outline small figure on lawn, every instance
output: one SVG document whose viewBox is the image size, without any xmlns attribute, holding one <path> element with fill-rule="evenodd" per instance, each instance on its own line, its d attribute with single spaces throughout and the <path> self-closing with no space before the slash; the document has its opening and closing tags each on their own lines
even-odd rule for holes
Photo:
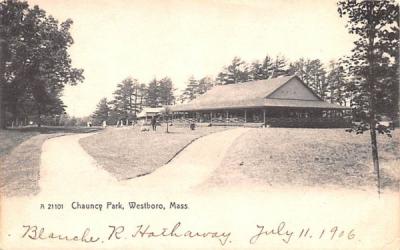
<svg viewBox="0 0 400 250">
<path fill-rule="evenodd" d="M 195 130 L 196 125 L 193 121 L 191 124 L 190 122 L 190 128 L 191 130 Z"/>
<path fill-rule="evenodd" d="M 154 115 L 151 120 L 151 123 L 153 131 L 156 131 L 157 121 L 156 117 Z"/>
</svg>

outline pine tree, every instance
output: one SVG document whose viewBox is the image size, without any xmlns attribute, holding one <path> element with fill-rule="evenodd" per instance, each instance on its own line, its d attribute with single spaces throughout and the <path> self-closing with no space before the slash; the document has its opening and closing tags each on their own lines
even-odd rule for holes
<svg viewBox="0 0 400 250">
<path fill-rule="evenodd" d="M 112 94 L 114 94 L 114 103 L 113 101 L 115 111 L 119 114 L 119 119 L 121 119 L 125 120 L 128 125 L 130 119 L 131 120 L 134 119 L 133 111 L 134 109 L 134 95 L 135 91 L 134 88 L 134 84 L 135 80 L 130 77 L 128 77 L 118 84 L 116 91 Z"/>
<path fill-rule="evenodd" d="M 192 76 L 188 79 L 186 87 L 183 91 L 181 95 L 179 96 L 178 101 L 181 103 L 187 102 L 192 100 L 203 94 L 213 87 L 214 83 L 211 77 L 204 77 L 199 80 L 197 80 Z"/>
<path fill-rule="evenodd" d="M 249 75 L 250 73 L 247 65 L 245 61 L 244 61 L 238 57 L 234 57 L 231 64 L 229 65 L 224 67 L 222 71 L 218 74 L 217 79 L 218 84 L 222 84 L 223 85 L 228 84 L 232 84 L 236 83 L 245 82 L 249 80 Z"/>
<path fill-rule="evenodd" d="M 179 97 L 178 99 L 180 103 L 182 103 L 190 101 L 196 98 L 197 89 L 199 88 L 199 81 L 194 78 L 194 76 L 191 76 L 187 81 L 186 86 L 182 93 Z"/>
<path fill-rule="evenodd" d="M 340 60 L 339 62 L 331 61 L 329 66 L 330 70 L 327 76 L 327 96 L 331 103 L 335 103 L 341 105 L 346 106 L 348 101 L 349 101 L 350 94 L 348 88 L 348 83 L 345 76 L 345 72 L 343 67 L 340 63 Z"/>
<path fill-rule="evenodd" d="M 351 1 L 338 1 L 338 12 L 341 17 L 346 16 L 349 33 L 356 35 L 357 39 L 354 43 L 354 47 L 352 51 L 352 56 L 346 60 L 348 77 L 351 78 L 351 82 L 352 100 L 351 104 L 354 114 L 361 119 L 361 123 L 352 128 L 350 131 L 356 131 L 357 134 L 369 131 L 371 140 L 372 155 L 374 167 L 377 177 L 378 194 L 380 191 L 380 175 L 377 139 L 376 133 L 387 133 L 389 136 L 391 131 L 384 127 L 379 125 L 378 115 L 389 112 L 394 116 L 398 107 L 398 94 L 393 94 L 398 88 L 398 83 L 399 79 L 398 70 L 399 26 L 399 4 L 393 0 L 371 1 Z"/>
<path fill-rule="evenodd" d="M 277 56 L 273 62 L 272 63 L 272 71 L 270 76 L 271 78 L 275 78 L 280 76 L 284 76 L 288 75 L 287 60 L 285 57 L 281 56 Z"/>
<path fill-rule="evenodd" d="M 205 93 L 209 90 L 214 86 L 214 82 L 212 78 L 208 76 L 201 78 L 198 83 L 198 88 L 196 90 L 196 97 Z"/>
<path fill-rule="evenodd" d="M 288 74 L 292 75 L 295 74 L 321 98 L 325 98 L 327 94 L 328 87 L 328 83 L 326 77 L 326 72 L 323 65 L 319 59 L 313 59 L 313 60 L 301 58 L 296 61 L 289 64 Z"/>
<path fill-rule="evenodd" d="M 158 85 L 159 91 L 158 90 L 159 95 L 158 98 L 159 102 L 158 105 L 161 106 L 171 105 L 174 103 L 175 99 L 174 93 L 173 93 L 175 89 L 174 89 L 172 81 L 169 77 L 165 77 L 160 80 Z"/>
<path fill-rule="evenodd" d="M 96 109 L 92 115 L 91 118 L 93 119 L 94 125 L 100 125 L 105 121 L 106 121 L 108 125 L 110 122 L 110 108 L 106 98 L 102 98 L 98 104 Z"/>
</svg>

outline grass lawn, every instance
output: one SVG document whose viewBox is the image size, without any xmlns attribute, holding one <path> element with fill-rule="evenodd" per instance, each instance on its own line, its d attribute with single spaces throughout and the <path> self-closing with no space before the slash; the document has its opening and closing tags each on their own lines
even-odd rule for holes
<svg viewBox="0 0 400 250">
<path fill-rule="evenodd" d="M 11 150 L 20 144 L 24 141 L 34 136 L 39 134 L 39 132 L 32 131 L 28 131 L 24 132 L 13 130 L 0 130 L 0 159 L 10 152 Z"/>
<path fill-rule="evenodd" d="M 227 152 L 222 164 L 208 181 L 207 185 L 218 186 L 241 182 L 250 182 L 273 186 L 311 186 L 340 187 L 364 189 L 376 187 L 376 176 L 373 170 L 371 151 L 369 141 L 369 133 L 358 135 L 346 132 L 342 129 L 303 129 L 270 128 L 266 129 L 252 129 L 237 139 Z M 382 187 L 395 190 L 399 189 L 400 165 L 400 131 L 396 130 L 392 138 L 382 135 L 378 137 L 381 171 Z"/>
<path fill-rule="evenodd" d="M 69 133 L 76 133 L 89 132 L 93 131 L 93 128 L 73 127 L 74 128 L 56 127 L 44 127 L 40 128 L 34 127 L 27 127 L 16 129 L 0 130 L 0 193 L 10 196 L 17 195 L 25 195 L 38 193 L 39 189 L 38 182 L 40 174 L 40 157 L 42 144 L 45 140 L 56 136 L 60 136 Z"/>
<path fill-rule="evenodd" d="M 95 135 L 81 139 L 80 142 L 84 149 L 106 170 L 120 180 L 132 178 L 150 173 L 167 163 L 176 154 L 183 148 L 192 141 L 202 136 L 218 131 L 224 130 L 226 128 L 218 127 L 201 127 L 197 128 L 193 131 L 186 127 L 185 128 L 173 126 L 169 129 L 170 133 L 165 133 L 165 126 L 157 128 L 156 132 L 153 131 L 141 132 L 139 127 L 113 128 L 109 128 Z"/>
</svg>

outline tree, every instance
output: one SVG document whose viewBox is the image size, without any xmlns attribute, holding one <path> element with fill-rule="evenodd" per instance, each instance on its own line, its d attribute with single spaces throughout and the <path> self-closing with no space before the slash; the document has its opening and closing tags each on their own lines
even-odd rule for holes
<svg viewBox="0 0 400 250">
<path fill-rule="evenodd" d="M 5 105 L 12 115 L 12 119 L 17 119 L 23 115 L 35 113 L 39 127 L 43 116 L 49 116 L 58 115 L 64 111 L 64 106 L 60 98 L 66 84 L 74 85 L 83 81 L 83 70 L 72 67 L 68 49 L 74 43 L 69 31 L 73 22 L 69 19 L 64 22 L 60 23 L 37 6 L 30 8 L 27 3 L 14 0 L 7 0 L 0 3 L 1 35 L 4 39 L 2 49 L 6 48 L 8 56 L 5 61 L 5 67 L 1 71 L 1 86 L 3 97 L 1 108 Z"/>
<path fill-rule="evenodd" d="M 249 81 L 265 79 L 263 77 L 263 68 L 261 63 L 257 60 L 253 62 L 252 62 L 250 66 L 249 77 L 248 76 Z"/>
<path fill-rule="evenodd" d="M 178 99 L 179 102 L 182 103 L 193 100 L 194 99 L 198 96 L 203 94 L 213 87 L 213 81 L 211 77 L 204 77 L 199 80 L 197 80 L 192 76 L 188 79 L 186 87 L 181 94 Z"/>
<path fill-rule="evenodd" d="M 134 100 L 133 107 L 134 117 L 136 120 L 137 114 L 137 113 L 142 111 L 143 107 L 143 101 L 146 94 L 146 85 L 144 84 L 138 83 L 138 82 L 135 78 L 135 80 L 133 83 L 133 92 Z"/>
<path fill-rule="evenodd" d="M 204 77 L 199 80 L 198 87 L 196 91 L 196 96 L 197 96 L 201 95 L 205 93 L 209 90 L 214 86 L 214 82 L 212 78 L 208 76 Z"/>
<path fill-rule="evenodd" d="M 163 110 L 162 109 L 162 113 L 166 122 L 166 133 L 169 133 L 169 119 L 172 113 L 172 110 L 170 106 L 165 106 Z"/>
<path fill-rule="evenodd" d="M 352 101 L 351 105 L 354 112 L 361 120 L 361 124 L 348 131 L 356 131 L 357 134 L 369 131 L 370 135 L 374 169 L 377 175 L 377 181 L 378 193 L 380 193 L 380 173 L 376 131 L 381 134 L 386 133 L 390 136 L 390 131 L 382 126 L 380 126 L 376 116 L 383 113 L 387 110 L 392 113 L 396 113 L 398 101 L 398 93 L 393 96 L 393 92 L 398 91 L 398 63 L 399 31 L 399 4 L 392 0 L 372 1 L 361 1 L 351 0 L 351 1 L 338 1 L 338 12 L 341 17 L 346 16 L 347 18 L 349 32 L 357 36 L 351 56 L 346 60 L 348 73 L 351 78 Z"/>
<path fill-rule="evenodd" d="M 270 77 L 272 78 L 276 78 L 276 77 L 288 75 L 287 60 L 285 57 L 281 56 L 277 56 L 273 62 L 271 63 L 272 65 L 272 71 Z"/>
<path fill-rule="evenodd" d="M 21 32 L 22 24 L 22 18 L 26 13 L 28 9 L 28 5 L 26 2 L 12 1 L 4 1 L 0 3 L 0 129 L 6 128 L 6 97 L 9 93 L 6 92 L 6 86 L 8 82 L 6 76 L 11 75 L 9 70 L 7 69 L 6 64 L 9 64 L 11 58 L 10 51 L 10 47 L 18 41 L 19 41 L 18 36 Z"/>
<path fill-rule="evenodd" d="M 199 87 L 199 81 L 194 78 L 194 76 L 192 76 L 187 80 L 186 87 L 182 93 L 179 97 L 178 100 L 180 103 L 184 103 L 185 102 L 190 101 L 196 98 L 196 94 L 197 90 Z"/>
<path fill-rule="evenodd" d="M 238 57 L 234 57 L 231 64 L 230 65 L 223 68 L 223 71 L 218 74 L 217 78 L 217 82 L 222 85 L 227 84 L 232 84 L 237 83 L 244 82 L 248 81 L 249 77 L 249 72 L 248 67 L 245 61 L 244 61 Z"/>
<path fill-rule="evenodd" d="M 4 96 L 5 98 L 4 92 L 5 78 L 4 80 L 5 65 L 6 59 L 5 52 L 7 51 L 6 46 L 5 40 L 2 39 L 2 35 L 0 35 L 0 129 L 5 129 L 6 127 L 6 120 L 5 115 L 6 117 L 5 109 Z"/>
<path fill-rule="evenodd" d="M 290 74 L 295 74 L 321 98 L 325 98 L 327 94 L 327 90 L 328 84 L 326 80 L 326 72 L 323 65 L 319 59 L 312 59 L 314 60 L 301 58 L 300 59 L 290 64 L 288 72 Z"/>
<path fill-rule="evenodd" d="M 134 95 L 135 93 L 134 84 L 138 85 L 137 84 L 137 80 L 130 77 L 128 77 L 118 84 L 116 91 L 112 94 L 114 94 L 114 100 L 113 102 L 114 106 L 114 110 L 118 113 L 119 117 L 119 119 L 123 119 L 126 120 L 126 124 L 128 125 L 130 119 L 134 119 L 133 114 L 134 106 L 137 104 L 134 104 Z"/>
<path fill-rule="evenodd" d="M 173 93 L 174 91 L 172 80 L 168 77 L 165 77 L 161 79 L 158 84 L 158 95 L 159 93 L 158 100 L 158 105 L 161 106 L 171 105 L 174 103 L 175 99 L 175 97 Z"/>
<path fill-rule="evenodd" d="M 292 75 L 297 75 L 304 83 L 306 78 L 307 72 L 307 66 L 306 66 L 308 63 L 310 61 L 303 58 L 300 58 L 300 59 L 294 62 L 289 64 L 289 74 Z"/>
<path fill-rule="evenodd" d="M 350 96 L 348 89 L 348 86 L 344 68 L 341 62 L 339 61 L 340 62 L 331 61 L 329 66 L 330 70 L 327 76 L 327 87 L 328 99 L 329 99 L 331 103 L 336 103 L 340 105 L 346 106 L 348 100 Z"/>
<path fill-rule="evenodd" d="M 159 103 L 159 97 L 158 99 L 159 93 L 158 81 L 155 77 L 148 85 L 145 101 L 147 106 L 152 107 L 158 107 Z"/>
<path fill-rule="evenodd" d="M 263 80 L 271 78 L 273 74 L 276 67 L 276 63 L 277 61 L 274 62 L 272 58 L 268 55 L 267 54 L 261 64 L 258 60 L 253 62 L 250 66 L 249 78 L 250 82 L 252 80 Z M 279 63 L 278 61 L 278 67 L 286 67 L 285 63 L 287 62 L 280 61 Z M 285 70 L 284 71 L 286 75 L 286 70 L 282 69 L 284 68 L 279 68 L 278 71 L 283 70 Z M 284 65 L 281 64 L 284 63 Z"/>
<path fill-rule="evenodd" d="M 155 77 L 149 84 L 146 93 L 146 105 L 150 107 L 158 107 L 166 105 L 170 105 L 174 103 L 175 99 L 173 92 L 174 91 L 173 84 L 170 78 L 169 77 L 165 77 L 158 81 Z"/>
<path fill-rule="evenodd" d="M 101 125 L 105 120 L 108 124 L 109 122 L 110 112 L 110 108 L 106 98 L 102 98 L 98 104 L 96 109 L 92 115 L 91 117 L 93 120 L 95 125 Z"/>
</svg>

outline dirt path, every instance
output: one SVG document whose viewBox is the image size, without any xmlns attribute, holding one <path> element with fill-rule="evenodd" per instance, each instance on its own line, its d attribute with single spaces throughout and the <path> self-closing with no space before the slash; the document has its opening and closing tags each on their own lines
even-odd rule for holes
<svg viewBox="0 0 400 250">
<path fill-rule="evenodd" d="M 233 142 L 237 138 L 250 129 L 247 128 L 238 128 L 216 133 L 200 138 L 186 148 L 175 157 L 171 162 L 148 175 L 134 179 L 126 184 L 150 188 L 153 189 L 159 189 L 173 191 L 180 191 L 189 189 L 200 184 L 209 178 L 214 170 L 219 166 L 226 152 Z"/>
<path fill-rule="evenodd" d="M 83 189 L 85 194 L 116 192 L 114 191 L 124 192 L 130 188 L 138 189 L 139 187 L 154 190 L 173 191 L 177 191 L 181 192 L 200 183 L 208 178 L 213 171 L 220 163 L 224 155 L 229 147 L 235 139 L 248 129 L 240 128 L 212 134 L 201 138 L 195 141 L 181 152 L 168 164 L 145 176 L 126 181 L 119 182 L 107 172 L 97 165 L 95 160 L 83 150 L 79 143 L 79 139 L 90 135 L 82 134 L 61 137 L 52 139 L 45 142 L 42 149 L 41 168 L 41 178 L 39 184 L 42 195 L 54 195 L 67 192 L 75 197 L 79 194 L 83 194 Z"/>
<path fill-rule="evenodd" d="M 79 143 L 79 139 L 89 136 L 91 134 L 76 134 L 78 135 L 64 136 L 48 140 L 43 145 L 42 150 L 39 187 L 41 191 L 39 195 L 58 195 L 67 193 L 72 196 L 75 196 L 84 193 L 90 194 L 101 190 L 110 185 L 114 185 L 116 181 L 110 174 L 97 165 L 95 160 L 83 150 Z"/>
</svg>

